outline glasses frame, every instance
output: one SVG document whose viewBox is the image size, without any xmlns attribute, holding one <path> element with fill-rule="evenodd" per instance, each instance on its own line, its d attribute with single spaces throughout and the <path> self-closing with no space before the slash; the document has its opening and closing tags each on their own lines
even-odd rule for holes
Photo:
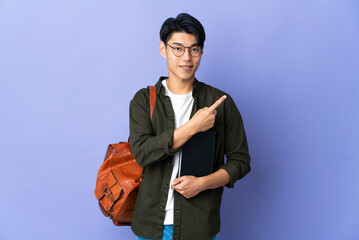
<svg viewBox="0 0 359 240">
<path fill-rule="evenodd" d="M 186 50 L 186 48 L 190 49 L 189 50 L 189 52 L 192 57 L 196 57 L 200 56 L 202 52 L 202 48 L 198 45 L 195 45 L 190 47 L 185 47 L 181 45 L 178 45 L 172 46 L 167 43 L 164 43 L 168 46 L 172 48 L 172 52 L 176 57 L 180 57 L 183 56 Z M 177 56 L 174 51 L 175 51 L 174 48 L 175 50 L 175 46 L 179 46 L 184 48 L 184 50 L 181 55 Z M 192 48 L 196 47 L 200 48 L 201 51 L 200 52 L 197 56 L 193 56 L 191 50 Z"/>
</svg>

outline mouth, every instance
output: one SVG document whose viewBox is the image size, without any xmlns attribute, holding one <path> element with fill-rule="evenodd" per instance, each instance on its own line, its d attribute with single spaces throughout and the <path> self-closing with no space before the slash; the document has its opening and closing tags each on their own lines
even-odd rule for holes
<svg viewBox="0 0 359 240">
<path fill-rule="evenodd" d="M 181 65 L 179 66 L 182 70 L 186 71 L 189 71 L 193 69 L 193 65 Z"/>
</svg>

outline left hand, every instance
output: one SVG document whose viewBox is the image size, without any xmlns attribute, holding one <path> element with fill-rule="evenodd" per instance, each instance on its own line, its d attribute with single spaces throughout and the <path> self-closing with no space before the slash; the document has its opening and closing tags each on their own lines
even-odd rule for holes
<svg viewBox="0 0 359 240">
<path fill-rule="evenodd" d="M 193 176 L 183 176 L 174 180 L 171 184 L 172 188 L 178 192 L 186 198 L 188 198 L 187 199 L 195 196 L 203 190 L 201 187 L 202 185 L 201 179 Z"/>
</svg>

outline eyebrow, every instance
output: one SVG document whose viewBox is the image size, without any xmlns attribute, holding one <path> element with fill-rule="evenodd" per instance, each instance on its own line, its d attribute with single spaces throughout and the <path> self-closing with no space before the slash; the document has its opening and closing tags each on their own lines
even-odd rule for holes
<svg viewBox="0 0 359 240">
<path fill-rule="evenodd" d="M 171 44 L 176 45 L 185 46 L 181 43 L 175 42 Z M 199 46 L 199 44 L 197 43 L 192 44 L 190 47 L 197 46 Z"/>
</svg>

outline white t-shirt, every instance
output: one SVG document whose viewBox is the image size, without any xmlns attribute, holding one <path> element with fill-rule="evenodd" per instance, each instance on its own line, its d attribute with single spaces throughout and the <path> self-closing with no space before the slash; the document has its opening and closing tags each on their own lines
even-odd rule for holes
<svg viewBox="0 0 359 240">
<path fill-rule="evenodd" d="M 189 120 L 193 105 L 194 100 L 192 96 L 192 92 L 185 94 L 181 95 L 177 95 L 170 92 L 168 88 L 166 83 L 166 79 L 161 81 L 166 90 L 166 96 L 169 96 L 171 101 L 174 112 L 175 120 L 175 129 L 179 128 Z M 173 164 L 173 169 L 170 182 L 165 214 L 164 225 L 169 225 L 173 224 L 174 201 L 173 192 L 174 191 L 171 186 L 171 183 L 177 178 L 180 164 L 182 156 L 182 152 L 180 151 L 174 155 Z"/>
</svg>

